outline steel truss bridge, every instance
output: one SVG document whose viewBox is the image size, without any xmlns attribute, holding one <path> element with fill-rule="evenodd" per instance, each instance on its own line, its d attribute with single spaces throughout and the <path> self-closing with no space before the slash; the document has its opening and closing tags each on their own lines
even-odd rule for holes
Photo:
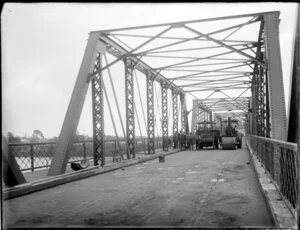
<svg viewBox="0 0 300 230">
<path fill-rule="evenodd" d="M 161 135 L 164 151 L 168 151 L 169 136 L 180 131 L 184 133 L 195 132 L 197 123 L 206 120 L 213 120 L 220 125 L 229 116 L 239 119 L 239 130 L 245 130 L 247 142 L 265 165 L 274 181 L 294 212 L 297 208 L 299 184 L 296 179 L 299 174 L 299 162 L 296 144 L 299 138 L 299 19 L 298 22 L 294 58 L 289 117 L 286 112 L 279 34 L 279 12 L 263 12 L 259 13 L 169 23 L 94 31 L 90 32 L 83 58 L 71 98 L 48 173 L 48 176 L 57 176 L 65 173 L 89 85 L 92 89 L 93 139 L 94 165 L 105 166 L 105 132 L 106 122 L 104 112 L 108 108 L 117 141 L 118 149 L 122 149 L 118 138 L 125 137 L 125 159 L 136 158 L 136 130 L 141 130 L 142 123 L 137 115 L 138 100 L 143 95 L 146 99 L 146 105 L 141 104 L 147 137 L 147 154 L 156 154 L 155 145 L 156 134 Z M 124 82 L 125 110 L 125 119 L 122 115 L 119 95 L 113 82 L 113 68 L 118 65 L 123 66 L 123 71 L 118 71 L 118 79 Z M 9 170 L 8 176 L 14 178 L 15 184 L 22 184 L 24 180 L 18 166 L 10 156 L 4 154 Z M 116 126 L 119 119 L 123 134 L 118 134 Z M 114 97 L 108 98 L 108 80 Z M 145 80 L 145 89 L 140 89 L 138 81 Z M 160 85 L 160 96 L 155 91 L 155 85 Z M 113 111 L 111 105 L 114 101 L 117 110 Z M 190 104 L 192 108 L 188 108 L 187 99 Z M 158 113 L 161 119 L 156 119 Z M 4 153 L 9 151 L 4 149 Z"/>
</svg>

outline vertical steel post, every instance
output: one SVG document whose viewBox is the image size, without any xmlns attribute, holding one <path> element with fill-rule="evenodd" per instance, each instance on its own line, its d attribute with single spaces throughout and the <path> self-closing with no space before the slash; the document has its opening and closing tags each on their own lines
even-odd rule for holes
<svg viewBox="0 0 300 230">
<path fill-rule="evenodd" d="M 255 97 L 256 103 L 255 102 L 256 106 L 255 110 L 256 112 L 255 116 L 256 120 L 256 135 L 261 136 L 261 117 L 260 113 L 261 111 L 260 109 L 261 105 L 260 84 L 260 79 L 261 81 L 259 74 L 259 67 L 260 66 L 256 65 L 256 93 Z"/>
<path fill-rule="evenodd" d="M 94 162 L 94 166 L 99 165 L 99 160 L 102 167 L 105 165 L 105 158 L 104 153 L 105 149 L 104 140 L 104 117 L 103 82 L 103 72 L 98 70 L 102 68 L 102 56 L 99 52 L 97 55 L 95 66 L 95 72 L 98 72 L 97 73 L 93 79 L 92 82 L 91 86 L 92 90 L 92 105 L 93 127 L 93 144 Z"/>
<path fill-rule="evenodd" d="M 150 75 L 152 74 L 148 73 L 146 81 L 147 81 L 146 85 L 147 89 L 147 124 L 148 144 L 148 154 L 154 154 L 155 152 L 155 123 L 154 118 L 155 120 L 154 113 L 154 93 L 153 88 L 154 78 Z"/>
<path fill-rule="evenodd" d="M 128 57 L 124 59 L 125 73 L 125 89 L 126 111 L 126 122 L 127 150 L 127 157 L 128 159 L 133 158 L 135 158 L 135 129 L 134 102 L 134 78 L 133 74 L 134 68 L 134 64 L 131 59 Z"/>
<path fill-rule="evenodd" d="M 270 120 L 270 107 L 269 98 L 268 81 L 267 71 L 265 71 L 265 80 L 266 84 L 265 88 L 266 88 L 265 94 L 267 95 L 265 95 L 266 101 L 266 137 L 269 138 L 270 138 L 271 129 L 270 125 L 271 127 Z"/>
<path fill-rule="evenodd" d="M 263 77 L 261 73 L 261 67 L 259 66 L 257 66 L 257 103 L 257 118 L 258 122 L 257 127 L 257 131 L 259 136 L 264 136 L 263 133 L 263 125 L 264 127 L 263 120 L 263 115 L 262 117 L 263 109 L 263 96 L 262 87 Z"/>
<path fill-rule="evenodd" d="M 197 131 L 197 126 L 198 122 L 201 122 L 202 121 L 203 111 L 199 108 L 201 107 L 197 106 L 197 110 L 196 125 L 196 129 Z M 197 99 L 198 103 L 199 103 L 199 102 Z"/>
<path fill-rule="evenodd" d="M 190 131 L 194 134 L 196 133 L 197 125 L 198 111 L 198 107 L 197 103 L 198 104 L 196 99 L 193 100 L 192 115 L 191 128 L 192 130 Z"/>
<path fill-rule="evenodd" d="M 87 158 L 86 153 L 86 143 L 84 140 L 83 145 L 83 154 L 84 160 L 86 160 L 86 156 Z"/>
<path fill-rule="evenodd" d="M 168 87 L 167 89 L 167 84 L 162 82 L 161 85 L 161 97 L 162 115 L 162 133 L 163 147 L 163 151 L 168 151 L 168 100 L 167 93 Z"/>
<path fill-rule="evenodd" d="M 252 92 L 252 115 L 251 124 L 252 122 L 251 132 L 253 135 L 257 135 L 257 119 L 256 121 L 257 113 L 257 94 L 257 73 L 256 75 L 257 69 L 257 65 L 255 64 L 253 77 L 252 80 L 252 84 L 251 88 Z"/>
<path fill-rule="evenodd" d="M 186 128 L 186 115 L 187 111 L 186 107 L 185 94 L 180 94 L 181 111 L 181 129 L 182 133 L 187 134 L 185 133 L 189 130 L 186 130 L 187 126 Z"/>
<path fill-rule="evenodd" d="M 272 13 L 264 14 L 264 30 L 265 36 L 266 56 L 268 75 L 268 87 L 270 107 L 271 129 L 271 138 L 279 140 L 286 141 L 287 139 L 287 122 L 285 108 L 285 104 L 283 82 L 281 60 L 279 41 L 279 12 Z"/>
<path fill-rule="evenodd" d="M 259 70 L 261 81 L 260 89 L 261 91 L 261 122 L 261 128 L 262 136 L 266 137 L 266 106 L 266 102 L 265 97 L 266 99 L 265 82 L 265 77 L 264 70 L 261 66 L 259 69 Z"/>
<path fill-rule="evenodd" d="M 173 135 L 178 132 L 178 96 L 177 91 L 176 93 L 174 89 L 172 91 L 172 100 L 173 104 L 172 102 L 173 108 Z"/>
<path fill-rule="evenodd" d="M 247 122 L 248 126 L 247 133 L 249 134 L 253 134 L 252 131 L 252 117 L 253 119 L 252 114 L 253 114 L 252 111 L 252 100 L 249 100 L 248 103 L 248 111 L 247 115 L 248 119 Z"/>
<path fill-rule="evenodd" d="M 266 136 L 266 94 L 265 85 L 266 87 L 265 80 L 265 71 L 263 67 L 258 65 L 256 65 L 257 87 L 257 118 L 258 122 L 257 127 L 257 131 L 259 136 Z M 264 49 L 264 44 L 262 40 L 260 38 L 257 50 L 257 58 L 261 60 L 263 60 L 264 59 L 262 49 Z M 262 28 L 264 24 L 263 21 L 261 26 Z"/>
</svg>

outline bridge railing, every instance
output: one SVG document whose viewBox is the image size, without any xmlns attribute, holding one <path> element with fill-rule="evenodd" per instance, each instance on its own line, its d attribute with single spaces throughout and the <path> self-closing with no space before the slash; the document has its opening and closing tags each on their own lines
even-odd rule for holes
<svg viewBox="0 0 300 230">
<path fill-rule="evenodd" d="M 252 135 L 247 134 L 246 136 L 247 142 L 250 146 L 253 152 L 258 158 L 269 175 L 272 181 L 272 182 L 280 193 L 283 199 L 292 213 L 295 215 L 296 211 L 297 203 L 297 166 L 298 162 L 297 155 L 297 144 L 293 143 L 276 140 Z"/>
<path fill-rule="evenodd" d="M 34 171 L 38 169 L 49 167 L 51 164 L 52 158 L 56 148 L 56 142 L 39 142 L 35 143 L 8 143 L 9 154 L 13 154 L 22 172 L 23 171 Z M 93 141 L 79 141 L 74 143 L 69 159 L 68 163 L 80 161 L 84 159 L 93 159 Z M 105 140 L 105 148 L 104 157 L 106 158 L 106 162 L 109 163 L 113 162 L 111 150 L 112 151 L 117 149 L 117 140 Z M 142 155 L 147 154 L 147 138 L 136 138 L 136 155 Z M 162 148 L 162 142 L 160 138 L 155 139 L 155 145 L 156 149 Z M 120 139 L 120 144 L 123 151 L 122 151 L 125 157 L 125 152 L 126 146 L 125 139 Z"/>
</svg>

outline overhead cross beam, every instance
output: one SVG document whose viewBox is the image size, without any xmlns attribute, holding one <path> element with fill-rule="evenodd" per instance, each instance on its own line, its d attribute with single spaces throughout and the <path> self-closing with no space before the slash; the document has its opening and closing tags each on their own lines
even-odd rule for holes
<svg viewBox="0 0 300 230">
<path fill-rule="evenodd" d="M 204 34 L 185 25 L 184 24 L 184 28 L 185 28 L 195 33 L 196 34 L 201 35 L 209 40 L 214 42 L 227 48 L 237 53 L 254 61 L 259 64 L 264 68 L 266 68 L 266 67 L 265 63 L 260 60 L 249 55 L 226 44 L 225 43 L 211 37 L 211 36 Z"/>
<path fill-rule="evenodd" d="M 171 78 L 168 79 L 171 80 L 183 80 L 181 81 L 191 80 L 195 81 L 196 80 L 192 78 L 198 78 L 199 74 L 200 73 L 194 73 L 196 74 L 191 74 L 177 77 Z M 224 76 L 222 77 L 226 76 L 230 76 L 237 75 L 237 73 L 230 73 L 228 74 L 222 74 L 210 75 L 206 75 L 200 77 L 202 78 L 217 77 Z M 246 74 L 245 77 L 249 76 L 249 74 Z"/>
<path fill-rule="evenodd" d="M 194 62 L 202 60 L 209 59 L 220 56 L 230 54 L 236 52 L 234 51 L 229 51 L 227 52 L 220 53 L 212 55 L 211 55 L 204 57 L 195 58 L 191 60 L 177 63 L 169 65 L 156 68 L 154 69 L 158 70 L 161 69 L 165 69 L 167 68 L 181 65 Z M 237 51 L 239 51 L 245 50 L 249 49 L 248 46 L 247 48 L 243 48 Z M 247 59 L 247 61 L 250 60 L 252 59 Z M 232 60 L 234 59 L 229 59 Z M 239 60 L 238 58 L 237 60 Z"/>
<path fill-rule="evenodd" d="M 140 53 L 137 54 L 139 55 L 143 55 L 151 52 L 152 51 L 153 51 L 169 47 L 180 44 L 185 43 L 192 40 L 199 40 L 204 35 L 200 35 L 192 38 L 185 38 L 181 41 L 176 42 L 161 46 L 150 49 L 147 50 Z M 256 22 L 257 21 L 252 21 L 254 22 L 250 22 L 244 23 L 230 27 L 219 30 L 212 32 L 208 33 L 207 35 L 211 35 L 223 32 L 240 26 L 242 25 L 249 24 Z M 248 41 L 248 43 L 252 43 L 252 41 Z M 237 42 L 244 42 L 242 41 L 234 41 Z M 181 25 L 178 27 L 184 26 L 186 25 Z"/>
<path fill-rule="evenodd" d="M 130 37 L 145 38 L 149 38 L 154 37 L 150 35 L 146 35 L 128 34 L 112 33 L 106 32 L 108 33 L 103 33 L 103 34 L 111 36 L 115 38 L 116 39 L 120 39 L 116 37 L 118 36 L 123 37 Z M 227 43 L 242 43 L 237 45 L 238 46 L 249 44 L 253 43 L 254 41 L 229 40 L 226 40 Z M 174 37 L 160 36 L 156 38 L 158 39 L 165 40 L 185 40 L 188 38 L 180 37 Z M 196 36 L 198 37 L 189 38 L 188 37 L 189 41 L 198 41 L 200 42 L 207 41 L 207 39 Z M 149 53 L 155 53 L 159 51 L 151 52 L 153 51 L 146 52 Z M 161 47 L 160 47 L 158 47 L 154 50 L 161 49 Z M 222 46 L 217 46 L 220 47 Z M 222 30 L 221 32 L 223 32 Z M 164 52 L 163 50 L 162 52 Z"/>
</svg>

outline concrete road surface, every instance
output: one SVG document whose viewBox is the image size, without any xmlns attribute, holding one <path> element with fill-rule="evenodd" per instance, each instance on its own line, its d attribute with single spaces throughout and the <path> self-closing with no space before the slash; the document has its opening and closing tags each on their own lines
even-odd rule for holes
<svg viewBox="0 0 300 230">
<path fill-rule="evenodd" d="M 166 156 L 166 163 L 159 163 L 157 159 L 115 171 L 76 181 L 9 200 L 3 202 L 3 221 L 5 227 L 74 227 L 129 226 L 168 226 L 219 227 L 237 226 L 272 227 L 273 224 L 251 164 L 246 164 L 249 160 L 249 152 L 245 148 L 241 150 L 216 150 L 186 151 Z"/>
</svg>

